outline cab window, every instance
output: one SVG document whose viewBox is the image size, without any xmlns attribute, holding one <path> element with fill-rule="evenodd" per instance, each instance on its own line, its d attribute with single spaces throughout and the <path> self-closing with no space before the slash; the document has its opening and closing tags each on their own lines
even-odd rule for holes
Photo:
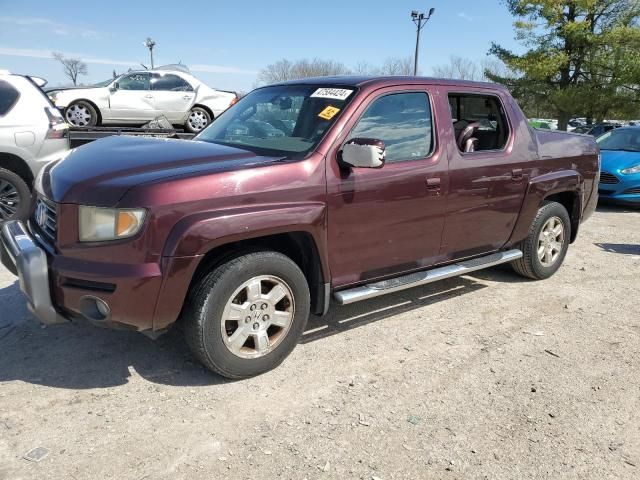
<svg viewBox="0 0 640 480">
<path fill-rule="evenodd" d="M 408 92 L 385 95 L 373 101 L 366 110 L 351 133 L 350 138 L 369 138 L 381 140 L 386 144 L 386 163 L 391 163 L 419 159 L 429 156 L 432 150 L 432 115 L 428 95 L 423 92 Z"/>
<path fill-rule="evenodd" d="M 460 151 L 467 153 L 492 150 L 501 150 L 506 146 L 509 136 L 509 129 L 502 103 L 496 96 L 487 95 L 463 94 L 451 93 L 448 98 L 455 135 L 457 145 Z"/>
</svg>

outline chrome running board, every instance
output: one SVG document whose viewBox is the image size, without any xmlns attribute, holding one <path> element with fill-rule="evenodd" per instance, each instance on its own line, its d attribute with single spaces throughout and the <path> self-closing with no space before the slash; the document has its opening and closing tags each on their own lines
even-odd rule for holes
<svg viewBox="0 0 640 480">
<path fill-rule="evenodd" d="M 340 305 L 344 305 L 418 286 L 453 277 L 516 260 L 522 257 L 522 252 L 517 249 L 513 249 L 476 258 L 429 270 L 417 272 L 406 275 L 345 290 L 335 292 L 334 297 Z"/>
</svg>

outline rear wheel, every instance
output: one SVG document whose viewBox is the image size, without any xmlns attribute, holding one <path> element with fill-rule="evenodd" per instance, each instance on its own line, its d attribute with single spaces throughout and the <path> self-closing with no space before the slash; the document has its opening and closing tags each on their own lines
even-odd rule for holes
<svg viewBox="0 0 640 480">
<path fill-rule="evenodd" d="M 519 246 L 523 253 L 523 257 L 513 262 L 512 266 L 516 272 L 525 277 L 535 279 L 546 279 L 553 275 L 560 267 L 566 255 L 571 235 L 571 226 L 569 216 L 564 206 L 556 202 L 545 202 L 539 210 L 537 215 L 533 222 L 528 237 L 523 240 Z"/>
<path fill-rule="evenodd" d="M 0 169 L 0 222 L 17 219 L 25 218 L 28 214 L 31 196 L 30 189 L 22 178 L 13 172 L 5 169 Z"/>
<path fill-rule="evenodd" d="M 310 303 L 309 290 L 305 276 L 293 261 L 280 253 L 265 251 L 239 256 L 215 268 L 198 283 L 191 294 L 185 313 L 185 334 L 192 351 L 207 368 L 227 378 L 244 378 L 261 374 L 278 366 L 292 351 L 304 330 L 309 315 Z"/>
<path fill-rule="evenodd" d="M 201 107 L 193 107 L 190 111 L 186 121 L 185 126 L 188 131 L 192 133 L 198 133 L 208 126 L 211 121 L 211 116 L 208 111 Z"/>
<path fill-rule="evenodd" d="M 85 127 L 97 125 L 98 119 L 97 111 L 89 102 L 83 101 L 77 101 L 70 104 L 65 110 L 65 118 L 68 123 L 75 127 Z"/>
</svg>

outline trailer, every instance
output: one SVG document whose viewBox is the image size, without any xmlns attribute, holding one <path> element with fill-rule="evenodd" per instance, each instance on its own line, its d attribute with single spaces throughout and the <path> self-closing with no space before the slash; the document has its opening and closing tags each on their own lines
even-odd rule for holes
<svg viewBox="0 0 640 480">
<path fill-rule="evenodd" d="M 70 147 L 74 148 L 99 139 L 115 135 L 120 135 L 161 138 L 174 138 L 188 140 L 192 139 L 196 135 L 184 131 L 180 129 L 168 128 L 158 128 L 136 127 L 125 126 L 121 127 L 117 126 L 111 127 L 93 126 L 91 127 L 71 127 L 69 130 L 69 139 Z"/>
</svg>

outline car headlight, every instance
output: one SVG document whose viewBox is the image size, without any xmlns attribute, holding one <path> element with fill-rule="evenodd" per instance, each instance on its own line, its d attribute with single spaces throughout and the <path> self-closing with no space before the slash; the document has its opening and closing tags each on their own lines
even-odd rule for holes
<svg viewBox="0 0 640 480">
<path fill-rule="evenodd" d="M 144 209 L 119 209 L 85 206 L 79 206 L 79 239 L 83 242 L 88 242 L 105 241 L 125 238 L 130 237 L 139 232 L 143 224 L 146 212 Z"/>
<path fill-rule="evenodd" d="M 640 164 L 638 164 L 631 167 L 620 170 L 621 173 L 624 174 L 631 174 L 640 173 Z"/>
<path fill-rule="evenodd" d="M 49 99 L 55 104 L 56 101 L 58 96 L 59 92 L 50 92 L 48 95 Z"/>
</svg>

